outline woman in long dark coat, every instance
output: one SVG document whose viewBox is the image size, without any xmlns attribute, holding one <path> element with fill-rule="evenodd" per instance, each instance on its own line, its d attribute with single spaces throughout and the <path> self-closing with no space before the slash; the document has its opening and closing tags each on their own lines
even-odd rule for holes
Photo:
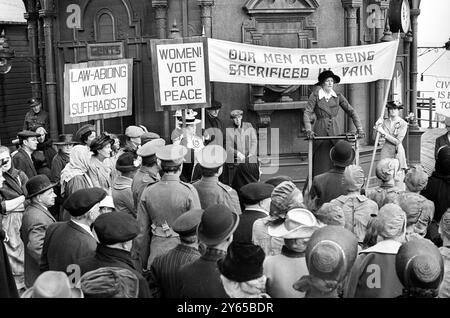
<svg viewBox="0 0 450 318">
<path fill-rule="evenodd" d="M 362 139 L 365 135 L 362 124 L 357 113 L 342 94 L 336 93 L 333 89 L 334 84 L 340 83 L 340 78 L 331 71 L 327 70 L 319 74 L 318 83 L 313 92 L 310 96 L 304 112 L 304 123 L 307 136 L 309 138 L 316 136 L 335 136 L 342 135 L 338 120 L 338 114 L 340 107 L 351 117 L 353 122 L 357 129 L 357 133 Z M 314 141 L 313 156 L 313 176 L 326 172 L 332 168 L 332 162 L 329 155 L 334 143 L 332 140 Z M 311 125 L 315 117 L 317 119 L 313 129 Z"/>
</svg>

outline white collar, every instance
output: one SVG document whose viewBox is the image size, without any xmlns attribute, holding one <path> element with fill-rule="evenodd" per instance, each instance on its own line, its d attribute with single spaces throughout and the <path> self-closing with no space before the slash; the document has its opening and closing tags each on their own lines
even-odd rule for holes
<svg viewBox="0 0 450 318">
<path fill-rule="evenodd" d="M 329 93 L 327 93 L 321 88 L 318 92 L 319 99 L 321 99 L 325 97 L 327 99 L 331 98 L 332 97 L 337 97 L 337 95 L 333 89 L 331 89 Z"/>
<path fill-rule="evenodd" d="M 92 232 L 89 226 L 88 226 L 73 219 L 70 220 L 82 228 L 86 231 L 93 237 L 95 238 L 95 237 Z"/>
<path fill-rule="evenodd" d="M 268 216 L 269 216 L 269 212 L 261 208 L 259 208 L 250 206 L 246 208 L 245 208 L 244 212 L 246 210 L 255 211 L 262 212 Z"/>
<path fill-rule="evenodd" d="M 380 242 L 375 245 L 360 252 L 360 254 L 364 253 L 371 253 L 390 254 L 397 254 L 399 249 L 402 244 L 399 242 L 394 240 L 388 239 Z"/>
</svg>

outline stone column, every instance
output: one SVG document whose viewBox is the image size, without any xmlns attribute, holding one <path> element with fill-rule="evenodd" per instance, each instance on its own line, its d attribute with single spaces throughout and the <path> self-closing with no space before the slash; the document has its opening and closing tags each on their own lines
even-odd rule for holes
<svg viewBox="0 0 450 318">
<path fill-rule="evenodd" d="M 158 39 L 167 39 L 167 22 L 168 0 L 152 0 L 152 6 L 155 10 L 155 17 L 157 29 Z M 164 136 L 163 136 L 166 141 L 170 142 L 170 130 L 169 111 L 163 111 L 163 132 Z"/>
<path fill-rule="evenodd" d="M 354 46 L 358 45 L 358 38 L 357 15 L 357 9 L 362 7 L 362 0 L 341 0 L 342 4 L 345 9 L 345 15 L 346 37 L 346 46 Z M 358 87 L 362 84 L 350 84 L 347 86 L 348 90 L 348 100 L 351 105 L 355 107 L 356 100 L 356 96 L 358 91 Z M 351 118 L 348 118 L 348 131 L 355 129 Z"/>
<path fill-rule="evenodd" d="M 27 0 L 25 4 L 27 11 L 24 16 L 27 21 L 27 28 L 31 60 L 31 73 L 30 71 L 31 78 L 32 98 L 42 98 L 41 84 L 40 77 L 39 64 L 38 41 L 38 12 L 36 11 L 36 7 L 35 0 Z"/>
<path fill-rule="evenodd" d="M 46 65 L 46 84 L 47 100 L 50 125 L 50 136 L 53 140 L 57 140 L 58 136 L 58 124 L 56 94 L 56 76 L 54 63 L 55 63 L 54 57 L 53 36 L 53 22 L 56 15 L 54 4 L 52 0 L 43 1 L 43 8 L 39 12 L 39 16 L 43 18 L 44 22 L 45 53 Z"/>
<path fill-rule="evenodd" d="M 214 6 L 215 2 L 214 0 L 198 0 L 198 5 L 200 6 L 201 10 L 201 18 L 202 26 L 204 30 L 204 36 L 208 37 L 212 37 L 212 7 Z"/>
</svg>

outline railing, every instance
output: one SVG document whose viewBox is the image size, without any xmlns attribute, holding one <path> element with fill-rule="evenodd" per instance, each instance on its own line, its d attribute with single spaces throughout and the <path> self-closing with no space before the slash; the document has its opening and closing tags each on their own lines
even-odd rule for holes
<svg viewBox="0 0 450 318">
<path fill-rule="evenodd" d="M 423 128 L 425 128 L 421 121 L 428 122 L 428 128 L 437 128 L 442 127 L 442 120 L 436 120 L 437 116 L 435 112 L 436 109 L 435 100 L 433 97 L 417 97 L 417 115 L 418 125 Z M 424 113 L 425 117 L 421 117 Z"/>
</svg>

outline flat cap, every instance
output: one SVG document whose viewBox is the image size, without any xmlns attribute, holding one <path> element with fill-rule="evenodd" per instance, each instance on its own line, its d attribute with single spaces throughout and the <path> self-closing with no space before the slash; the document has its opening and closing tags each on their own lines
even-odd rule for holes
<svg viewBox="0 0 450 318">
<path fill-rule="evenodd" d="M 143 157 L 148 157 L 156 154 L 157 150 L 164 146 L 165 146 L 166 143 L 164 139 L 160 138 L 156 139 L 154 139 L 149 141 L 140 147 L 137 151 L 137 155 Z"/>
<path fill-rule="evenodd" d="M 256 204 L 261 201 L 265 199 L 270 198 L 273 190 L 274 186 L 266 183 L 260 182 L 250 183 L 244 186 L 239 189 L 239 198 L 242 203 L 247 205 Z"/>
<path fill-rule="evenodd" d="M 174 221 L 172 225 L 172 229 L 181 236 L 195 235 L 197 230 L 197 226 L 198 226 L 201 220 L 204 210 L 200 209 L 192 209 L 182 214 Z"/>
<path fill-rule="evenodd" d="M 32 137 L 38 137 L 42 136 L 38 133 L 32 131 L 26 130 L 20 131 L 17 135 L 19 138 L 24 139 Z"/>
<path fill-rule="evenodd" d="M 81 136 L 82 136 L 86 133 L 91 131 L 95 131 L 95 129 L 94 125 L 88 124 L 86 124 L 79 128 L 77 132 L 76 131 L 76 136 L 78 140 L 81 140 Z"/>
<path fill-rule="evenodd" d="M 70 215 L 75 217 L 84 215 L 86 213 L 94 206 L 105 198 L 107 194 L 105 190 L 101 188 L 89 188 L 76 191 L 69 196 L 64 203 L 63 206 L 70 214 Z"/>
<path fill-rule="evenodd" d="M 230 112 L 230 117 L 233 118 L 238 116 L 242 116 L 243 115 L 243 111 L 241 110 L 234 110 Z"/>
<path fill-rule="evenodd" d="M 143 145 L 150 141 L 155 139 L 159 139 L 160 137 L 161 136 L 156 133 L 152 132 L 146 132 L 140 137 L 141 139 L 141 145 Z"/>
<path fill-rule="evenodd" d="M 137 220 L 129 214 L 121 212 L 112 212 L 108 213 L 102 214 L 94 221 L 93 226 L 96 233 L 100 243 L 105 245 L 109 245 L 126 242 L 131 240 L 136 237 L 139 233 L 139 226 Z"/>
<path fill-rule="evenodd" d="M 224 148 L 218 145 L 208 145 L 199 151 L 196 156 L 198 162 L 202 167 L 212 169 L 217 168 L 221 166 L 225 163 L 227 158 L 227 154 Z"/>
<path fill-rule="evenodd" d="M 140 138 L 145 132 L 141 127 L 137 126 L 128 126 L 125 131 L 125 135 L 130 138 Z"/>
<path fill-rule="evenodd" d="M 42 103 L 41 99 L 37 98 L 31 98 L 29 101 L 30 107 L 33 107 L 38 105 Z"/>
<path fill-rule="evenodd" d="M 156 154 L 157 158 L 163 161 L 165 166 L 176 166 L 180 165 L 184 162 L 184 158 L 188 152 L 187 148 L 181 145 L 169 144 L 171 145 L 166 145 L 157 149 Z"/>
</svg>

